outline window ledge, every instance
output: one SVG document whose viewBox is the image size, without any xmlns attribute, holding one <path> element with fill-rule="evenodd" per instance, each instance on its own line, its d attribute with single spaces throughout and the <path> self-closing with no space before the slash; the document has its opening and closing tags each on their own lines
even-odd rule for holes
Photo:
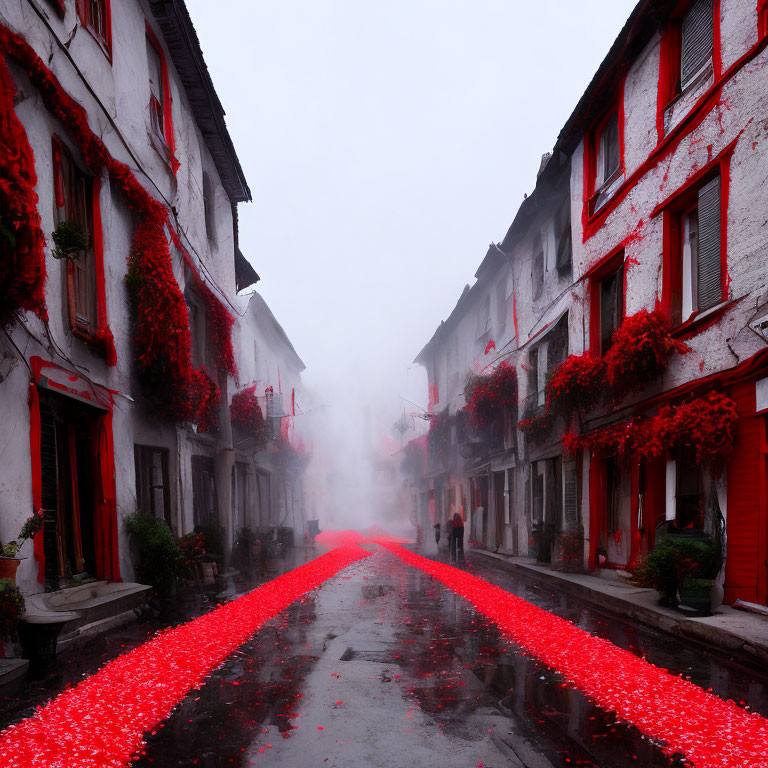
<svg viewBox="0 0 768 768">
<path fill-rule="evenodd" d="M 730 308 L 736 304 L 740 300 L 730 300 L 718 304 L 704 311 L 695 313 L 689 318 L 670 332 L 671 337 L 686 340 L 702 332 L 716 323 Z"/>
</svg>

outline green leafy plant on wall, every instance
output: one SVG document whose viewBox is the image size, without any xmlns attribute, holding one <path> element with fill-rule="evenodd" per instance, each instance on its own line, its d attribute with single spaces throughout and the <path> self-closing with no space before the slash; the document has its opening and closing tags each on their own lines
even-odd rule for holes
<svg viewBox="0 0 768 768">
<path fill-rule="evenodd" d="M 82 251 L 86 250 L 88 243 L 86 236 L 79 227 L 72 223 L 67 221 L 62 221 L 57 226 L 52 235 L 53 242 L 55 247 L 51 255 L 58 259 L 71 259 L 76 258 Z"/>
</svg>

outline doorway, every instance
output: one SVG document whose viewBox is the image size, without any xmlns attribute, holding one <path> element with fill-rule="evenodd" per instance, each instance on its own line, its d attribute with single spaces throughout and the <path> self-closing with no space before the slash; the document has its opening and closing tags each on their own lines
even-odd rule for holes
<svg viewBox="0 0 768 768">
<path fill-rule="evenodd" d="M 45 560 L 44 576 L 47 589 L 55 590 L 81 582 L 90 576 L 98 575 L 95 532 L 96 498 L 100 484 L 98 468 L 97 431 L 100 412 L 68 398 L 51 395 L 40 398 L 41 458 L 41 484 L 44 521 L 43 545 Z"/>
</svg>

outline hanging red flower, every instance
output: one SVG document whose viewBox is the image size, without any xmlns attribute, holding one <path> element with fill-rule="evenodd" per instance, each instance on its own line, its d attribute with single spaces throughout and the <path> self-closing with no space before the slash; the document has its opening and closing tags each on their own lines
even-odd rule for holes
<svg viewBox="0 0 768 768">
<path fill-rule="evenodd" d="M 13 100 L 15 88 L 4 60 L 0 55 L 0 327 L 13 323 L 17 311 L 24 310 L 32 311 L 46 322 L 47 316 L 44 293 L 46 276 L 46 269 L 44 248 L 45 240 L 37 207 L 38 197 L 35 188 L 37 181 L 32 150 L 23 127 L 15 114 Z"/>
<path fill-rule="evenodd" d="M 641 390 L 652 381 L 662 375 L 667 368 L 670 356 L 674 351 L 684 355 L 689 350 L 686 345 L 674 339 L 670 335 L 668 322 L 659 311 L 649 312 L 644 309 L 635 314 L 627 317 L 613 334 L 611 346 L 605 356 L 605 380 L 614 402 L 618 402 L 631 392 Z"/>
<path fill-rule="evenodd" d="M 623 456 L 630 455 L 650 459 L 664 455 L 667 449 L 690 447 L 695 449 L 697 462 L 710 471 L 713 476 L 719 476 L 724 462 L 732 452 L 738 420 L 738 410 L 735 402 L 721 393 L 713 392 L 680 404 L 662 406 L 655 417 L 644 419 L 630 419 L 584 434 L 567 433 L 562 437 L 565 451 L 573 455 L 585 447 L 598 456 L 618 455 Z"/>
<path fill-rule="evenodd" d="M 230 412 L 232 424 L 241 428 L 259 442 L 264 441 L 266 437 L 266 423 L 256 393 L 256 384 L 233 395 L 230 407 Z"/>
<path fill-rule="evenodd" d="M 703 397 L 698 397 L 688 402 L 675 406 L 668 405 L 661 408 L 655 420 L 655 431 L 660 441 L 671 446 L 680 447 L 690 446 L 695 448 L 697 462 L 707 467 L 714 476 L 719 476 L 724 462 L 732 452 L 738 420 L 738 412 L 736 403 L 722 393 L 711 392 Z"/>
<path fill-rule="evenodd" d="M 603 360 L 588 352 L 582 355 L 572 355 L 556 367 L 546 386 L 546 409 L 548 414 L 560 416 L 568 423 L 574 414 L 586 412 L 598 404 L 603 395 L 605 371 Z"/>
<path fill-rule="evenodd" d="M 502 361 L 489 375 L 475 379 L 474 386 L 469 405 L 469 413 L 473 426 L 482 429 L 500 418 L 504 412 L 517 404 L 518 394 L 517 376 L 516 369 L 506 361 Z"/>
</svg>

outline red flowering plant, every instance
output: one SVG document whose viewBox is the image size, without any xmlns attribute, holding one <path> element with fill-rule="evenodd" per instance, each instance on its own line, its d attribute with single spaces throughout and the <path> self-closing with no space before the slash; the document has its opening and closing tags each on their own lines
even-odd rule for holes
<svg viewBox="0 0 768 768">
<path fill-rule="evenodd" d="M 267 431 L 266 424 L 256 393 L 256 384 L 233 395 L 230 407 L 230 413 L 233 426 L 239 427 L 251 437 L 255 439 L 258 444 L 262 444 L 266 442 Z"/>
<path fill-rule="evenodd" d="M 568 424 L 576 413 L 585 413 L 598 404 L 603 395 L 605 371 L 603 361 L 589 352 L 582 355 L 571 355 L 555 368 L 546 386 L 546 410 L 548 414 L 560 416 Z"/>
<path fill-rule="evenodd" d="M 723 394 L 714 391 L 706 395 L 675 406 L 670 405 L 662 407 L 654 421 L 656 434 L 661 442 L 673 447 L 694 446 L 697 462 L 708 468 L 714 477 L 720 476 L 724 462 L 732 452 L 738 420 L 738 410 L 735 402 Z"/>
<path fill-rule="evenodd" d="M 525 418 L 517 423 L 517 429 L 531 440 L 537 442 L 544 438 L 551 430 L 553 426 L 554 420 L 553 416 L 545 410 L 543 413 Z"/>
<path fill-rule="evenodd" d="M 3 58 L 0 55 L 0 327 L 13 323 L 17 311 L 28 310 L 35 312 L 43 321 L 47 320 L 44 291 L 46 276 L 46 269 L 44 248 L 45 240 L 37 207 L 38 196 L 35 190 L 37 179 L 34 164 L 34 156 L 24 128 L 16 116 L 13 103 L 15 88 Z"/>
<path fill-rule="evenodd" d="M 690 350 L 687 346 L 671 337 L 668 322 L 659 311 L 649 312 L 644 309 L 625 319 L 613 335 L 611 345 L 605 356 L 605 381 L 614 402 L 618 402 L 631 392 L 642 389 L 667 370 L 670 355 L 674 352 L 685 354 Z"/>
<path fill-rule="evenodd" d="M 469 401 L 469 412 L 473 426 L 480 428 L 486 428 L 495 422 L 499 421 L 505 411 L 517 405 L 518 395 L 518 386 L 516 369 L 506 361 L 501 361 L 497 367 L 488 375 L 474 378 L 467 386 L 472 389 Z M 468 394 L 467 388 L 464 395 Z"/>
<path fill-rule="evenodd" d="M 664 452 L 664 447 L 655 433 L 653 419 L 628 419 L 587 433 L 577 434 L 569 430 L 563 436 L 563 445 L 566 453 L 574 455 L 583 448 L 588 448 L 594 455 L 604 457 L 614 455 L 623 457 L 636 453 L 646 458 L 651 458 Z"/>
<path fill-rule="evenodd" d="M 192 363 L 189 318 L 184 296 L 175 278 L 166 230 L 174 236 L 165 208 L 144 189 L 128 166 L 112 157 L 101 139 L 91 130 L 85 109 L 63 89 L 57 79 L 23 37 L 0 25 L 0 53 L 13 58 L 24 70 L 47 108 L 61 123 L 80 152 L 88 169 L 96 175 L 106 168 L 113 186 L 121 191 L 129 208 L 137 214 L 138 223 L 129 256 L 127 282 L 134 310 L 134 348 L 139 374 L 154 412 L 177 421 L 193 421 L 203 432 L 215 425 L 220 396 L 216 382 L 202 369 L 195 369 Z M 9 112 L 7 122 L 0 119 L 0 137 L 18 154 L 18 195 L 11 183 L 0 181 L 0 210 L 20 211 L 27 226 L 14 232 L 3 220 L 4 231 L 10 231 L 16 243 L 16 258 L 25 258 L 9 271 L 4 268 L 5 247 L 0 243 L 0 303 L 3 307 L 31 309 L 46 320 L 43 292 L 45 275 L 42 248 L 43 238 L 36 210 L 32 156 L 22 145 L 26 140 L 23 128 Z M 210 321 L 212 341 L 216 346 L 218 367 L 232 375 L 236 374 L 230 334 L 233 320 L 216 296 L 202 288 Z M 12 105 L 12 85 L 3 60 L 0 64 L 0 118 Z M 110 329 L 104 325 L 97 340 L 109 362 L 115 358 Z M 0 140 L 0 178 L 14 180 L 14 175 L 3 173 L 4 149 Z M 16 195 L 10 207 L 6 199 L 11 192 Z"/>
<path fill-rule="evenodd" d="M 204 535 L 202 531 L 193 531 L 181 537 L 178 542 L 182 555 L 182 566 L 186 568 L 191 568 L 195 565 L 203 562 L 206 552 L 204 544 Z"/>
</svg>

